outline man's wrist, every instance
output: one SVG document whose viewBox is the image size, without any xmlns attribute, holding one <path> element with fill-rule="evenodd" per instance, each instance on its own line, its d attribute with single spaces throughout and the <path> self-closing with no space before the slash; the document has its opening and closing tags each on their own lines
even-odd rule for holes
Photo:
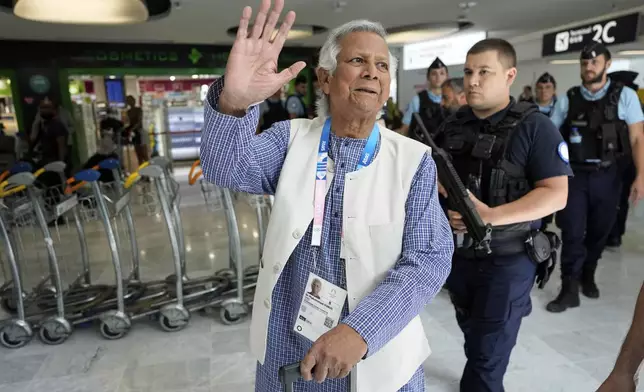
<svg viewBox="0 0 644 392">
<path fill-rule="evenodd" d="M 226 94 L 226 90 L 224 89 L 219 97 L 217 106 L 220 113 L 237 117 L 243 117 L 246 115 L 248 106 L 239 105 L 232 99 Z"/>
</svg>

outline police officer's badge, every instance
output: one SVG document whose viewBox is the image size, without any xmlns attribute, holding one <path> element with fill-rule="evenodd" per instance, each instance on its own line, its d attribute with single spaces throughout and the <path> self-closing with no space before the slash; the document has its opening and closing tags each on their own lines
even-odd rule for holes
<svg viewBox="0 0 644 392">
<path fill-rule="evenodd" d="M 569 163 L 569 152 L 567 144 L 564 140 L 558 145 L 557 151 L 559 156 L 565 163 Z"/>
</svg>

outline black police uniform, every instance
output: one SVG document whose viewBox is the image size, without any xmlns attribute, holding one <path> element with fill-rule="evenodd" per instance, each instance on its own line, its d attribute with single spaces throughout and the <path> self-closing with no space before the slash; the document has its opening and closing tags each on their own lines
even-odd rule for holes
<svg viewBox="0 0 644 392">
<path fill-rule="evenodd" d="M 273 101 L 269 99 L 265 100 L 268 107 L 268 109 L 262 117 L 263 121 L 262 125 L 260 129 L 263 131 L 269 129 L 273 124 L 281 121 L 285 121 L 290 119 L 289 114 L 285 107 L 283 102 L 280 100 Z"/>
<path fill-rule="evenodd" d="M 553 86 L 556 82 L 554 77 L 547 72 L 543 73 L 537 80 L 536 84 L 543 83 L 553 83 Z M 549 224 L 554 221 L 554 214 L 544 217 L 541 222 L 541 230 L 546 230 Z M 557 99 L 556 94 L 553 98 L 553 101 L 549 107 L 548 111 L 542 111 L 540 112 L 550 117 L 554 110 L 554 106 L 556 105 Z"/>
<path fill-rule="evenodd" d="M 445 118 L 445 113 L 441 103 L 436 103 L 430 99 L 426 90 L 424 90 L 418 93 L 419 103 L 419 114 L 424 124 L 431 136 L 435 136 L 439 129 Z M 430 65 L 427 71 L 427 77 L 429 78 L 430 71 L 433 69 L 437 69 L 446 68 L 446 65 L 437 57 Z M 424 137 L 418 129 L 409 133 L 410 138 L 424 143 Z"/>
<path fill-rule="evenodd" d="M 530 293 L 535 281 L 537 262 L 530 257 L 526 242 L 530 235 L 538 235 L 539 222 L 528 222 L 494 228 L 491 243 L 492 255 L 484 255 L 470 248 L 456 248 L 451 273 L 447 281 L 447 287 L 456 310 L 457 321 L 464 334 L 467 362 L 461 381 L 461 392 L 503 391 L 503 379 L 519 330 L 521 319 L 531 313 Z M 486 119 L 478 119 L 467 105 L 448 118 L 441 129 L 440 145 L 451 154 L 453 163 L 461 179 L 480 200 L 492 207 L 515 201 L 530 192 L 536 182 L 544 179 L 572 174 L 570 167 L 557 151 L 564 140 L 549 118 L 539 113 L 536 105 L 529 103 L 516 103 L 513 98 L 509 106 Z"/>
<path fill-rule="evenodd" d="M 629 201 L 630 191 L 637 174 L 636 168 L 632 156 L 626 156 L 619 163 L 622 173 L 623 184 L 620 198 L 618 206 L 618 211 L 616 221 L 606 243 L 606 246 L 615 247 L 621 246 L 622 238 L 626 230 L 626 224 L 629 208 Z M 634 83 L 639 73 L 630 71 L 617 71 L 607 75 L 613 81 L 618 81 L 631 88 L 637 92 L 640 86 Z"/>
<path fill-rule="evenodd" d="M 624 84 L 612 80 L 604 98 L 594 101 L 589 101 L 584 98 L 578 85 L 567 91 L 569 106 L 567 116 L 560 130 L 569 147 L 570 163 L 575 175 L 569 182 L 568 200 L 565 209 L 557 213 L 556 224 L 561 230 L 563 245 L 561 255 L 562 288 L 557 298 L 549 303 L 546 308 L 550 312 L 558 313 L 580 305 L 579 292 L 579 282 L 583 294 L 590 298 L 599 298 L 599 293 L 594 277 L 597 265 L 617 216 L 617 207 L 622 187 L 622 171 L 618 163 L 631 155 L 631 149 L 628 125 L 618 117 L 618 104 Z M 581 59 L 591 59 L 603 54 L 609 55 L 608 51 L 602 44 L 594 44 L 582 50 Z"/>
</svg>

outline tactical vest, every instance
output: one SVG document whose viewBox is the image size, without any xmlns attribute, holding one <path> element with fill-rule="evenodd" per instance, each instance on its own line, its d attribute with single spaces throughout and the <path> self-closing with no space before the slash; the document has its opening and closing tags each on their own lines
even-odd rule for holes
<svg viewBox="0 0 644 392">
<path fill-rule="evenodd" d="M 271 102 L 269 99 L 265 101 L 268 106 L 268 110 L 263 116 L 263 123 L 260 130 L 266 130 L 272 126 L 275 122 L 285 121 L 290 119 L 289 113 L 284 106 L 283 101 L 279 100 L 275 102 Z"/>
<path fill-rule="evenodd" d="M 444 115 L 442 106 L 438 103 L 433 102 L 430 98 L 427 91 L 425 90 L 418 93 L 419 101 L 419 114 L 431 136 L 435 136 L 445 117 Z M 409 135 L 413 139 L 424 143 L 424 139 L 418 128 L 417 130 Z"/>
<path fill-rule="evenodd" d="M 627 125 L 625 121 L 619 119 L 618 114 L 619 99 L 624 85 L 618 82 L 612 82 L 606 94 L 602 99 L 595 101 L 586 100 L 583 96 L 579 86 L 571 88 L 567 93 L 569 101 L 569 107 L 567 117 L 561 128 L 562 136 L 568 145 L 571 167 L 575 170 L 595 170 L 599 167 L 607 167 L 631 153 L 630 139 Z"/>
<path fill-rule="evenodd" d="M 532 186 L 526 177 L 525 168 L 510 162 L 508 148 L 516 134 L 515 131 L 526 117 L 533 113 L 539 113 L 538 105 L 528 102 L 511 103 L 504 117 L 495 125 L 488 124 L 482 127 L 479 119 L 468 118 L 468 107 L 461 108 L 455 115 L 447 119 L 443 129 L 443 147 L 451 155 L 453 164 L 459 176 L 467 188 L 479 199 L 491 207 L 503 205 L 519 199 L 532 190 Z M 530 228 L 530 221 L 517 224 L 495 227 L 493 231 L 493 244 L 496 238 L 504 237 L 503 232 L 528 232 Z"/>
</svg>

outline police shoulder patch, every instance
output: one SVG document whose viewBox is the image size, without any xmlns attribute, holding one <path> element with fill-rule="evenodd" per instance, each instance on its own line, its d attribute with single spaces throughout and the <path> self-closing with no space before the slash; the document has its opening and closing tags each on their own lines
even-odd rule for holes
<svg viewBox="0 0 644 392">
<path fill-rule="evenodd" d="M 569 163 L 569 152 L 567 142 L 563 141 L 559 143 L 557 150 L 559 156 L 565 163 Z"/>
</svg>

